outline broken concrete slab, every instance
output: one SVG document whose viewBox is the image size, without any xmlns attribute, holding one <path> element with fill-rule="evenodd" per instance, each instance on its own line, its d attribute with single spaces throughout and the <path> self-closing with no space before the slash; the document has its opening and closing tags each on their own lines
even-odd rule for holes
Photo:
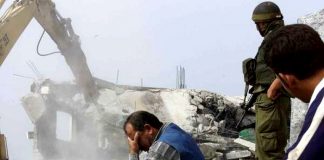
<svg viewBox="0 0 324 160">
<path fill-rule="evenodd" d="M 251 152 L 247 150 L 233 150 L 226 154 L 226 158 L 229 160 L 234 159 L 239 159 L 244 158 L 251 157 Z"/>
<path fill-rule="evenodd" d="M 241 138 L 238 138 L 234 140 L 234 142 L 244 146 L 248 147 L 249 150 L 255 152 L 255 143 L 253 143 L 249 141 L 245 140 Z"/>
</svg>

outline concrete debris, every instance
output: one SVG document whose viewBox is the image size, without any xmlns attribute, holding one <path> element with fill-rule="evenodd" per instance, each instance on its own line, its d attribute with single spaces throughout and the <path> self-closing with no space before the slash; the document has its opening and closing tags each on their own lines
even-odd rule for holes
<svg viewBox="0 0 324 160">
<path fill-rule="evenodd" d="M 253 143 L 249 141 L 245 140 L 241 138 L 238 138 L 234 140 L 234 142 L 240 144 L 249 148 L 249 150 L 255 152 L 255 143 Z"/>
<path fill-rule="evenodd" d="M 213 143 L 202 143 L 200 144 L 199 145 L 199 146 L 203 154 L 204 155 L 206 160 L 219 159 L 224 159 L 224 154 L 221 152 L 217 152 L 220 150 L 226 150 L 222 148 L 221 147 L 219 144 Z"/>
<path fill-rule="evenodd" d="M 244 158 L 251 157 L 251 152 L 247 150 L 233 150 L 226 154 L 226 158 L 229 160 L 231 159 L 235 159 Z"/>
<path fill-rule="evenodd" d="M 175 123 L 191 134 L 199 143 L 208 159 L 224 159 L 224 155 L 234 148 L 237 150 L 247 150 L 248 148 L 234 143 L 232 137 L 238 138 L 238 131 L 250 120 L 245 120 L 239 128 L 233 128 L 239 119 L 237 113 L 240 108 L 238 107 L 239 101 L 234 103 L 228 100 L 223 96 L 210 92 L 197 90 L 148 88 L 146 89 L 135 87 L 131 87 L 124 86 L 123 92 L 113 90 L 112 83 L 108 83 L 110 88 L 101 87 L 100 94 L 96 104 L 86 104 L 78 89 L 73 84 L 63 83 L 59 84 L 47 79 L 42 84 L 38 85 L 40 89 L 33 89 L 33 93 L 25 96 L 22 100 L 27 113 L 35 125 L 33 143 L 34 141 L 35 154 L 42 155 L 35 160 L 54 159 L 80 159 L 127 159 L 128 153 L 127 142 L 122 129 L 125 118 L 131 113 L 136 110 L 147 110 L 157 115 L 162 121 Z M 72 136 L 72 141 L 63 141 L 57 138 L 56 132 L 56 126 L 62 122 L 57 116 L 57 112 L 64 112 L 71 116 L 72 122 L 72 128 L 69 129 Z M 217 134 L 220 130 L 227 132 L 227 137 Z M 46 87 L 47 93 L 40 92 L 42 87 Z M 236 132 L 234 137 L 231 132 Z M 231 114 L 231 116 L 226 116 L 226 114 Z"/>
<path fill-rule="evenodd" d="M 96 104 L 87 104 L 77 88 L 74 84 L 64 83 L 56 83 L 46 79 L 42 84 L 38 85 L 38 89 L 33 88 L 31 93 L 22 98 L 23 105 L 29 117 L 35 126 L 33 132 L 34 160 L 46 160 L 50 159 L 61 160 L 74 160 L 95 159 L 99 160 L 108 159 L 127 159 L 128 155 L 127 142 L 122 128 L 124 121 L 129 114 L 136 110 L 144 110 L 149 111 L 155 114 L 163 121 L 176 123 L 193 136 L 198 143 L 206 159 L 214 160 L 221 159 L 254 159 L 254 144 L 243 139 L 251 139 L 254 135 L 253 125 L 255 120 L 253 111 L 245 117 L 240 125 L 236 126 L 242 114 L 242 110 L 239 106 L 242 101 L 242 97 L 227 97 L 210 92 L 197 90 L 152 88 L 144 89 L 136 87 L 124 87 L 133 89 L 123 89 L 123 93 L 109 88 L 100 87 L 100 95 Z M 68 141 L 60 140 L 56 134 L 57 125 L 61 123 L 66 124 L 71 124 L 71 128 L 68 131 L 72 138 Z M 57 112 L 64 112 L 71 116 L 72 122 L 64 122 L 57 117 Z M 292 127 L 298 125 L 301 118 L 293 118 L 301 112 L 299 111 L 292 113 Z M 292 109 L 303 107 L 294 107 L 302 104 L 294 99 Z M 47 92 L 42 92 L 42 87 L 46 87 Z M 294 137 L 299 133 L 295 131 L 291 137 Z"/>
<path fill-rule="evenodd" d="M 25 110 L 28 115 L 28 116 L 32 122 L 32 123 L 36 124 L 35 123 L 44 113 L 46 109 L 45 110 L 46 105 L 44 99 L 40 96 L 42 95 L 32 93 L 22 98 L 23 105 Z"/>
<path fill-rule="evenodd" d="M 22 98 L 23 105 L 29 117 L 35 126 L 33 133 L 34 157 L 35 160 L 44 160 L 53 159 L 57 160 L 110 159 L 114 160 L 127 159 L 128 155 L 128 149 L 126 138 L 124 138 L 123 123 L 127 116 L 136 110 L 146 110 L 155 114 L 163 121 L 176 123 L 193 136 L 199 145 L 206 158 L 211 160 L 239 158 L 248 159 L 253 159 L 254 155 L 254 144 L 242 139 L 251 139 L 248 137 L 254 137 L 253 125 L 255 120 L 253 111 L 245 117 L 240 125 L 236 129 L 236 125 L 241 116 L 242 110 L 239 105 L 242 101 L 242 97 L 227 97 L 210 92 L 197 90 L 149 88 L 145 90 L 141 88 L 123 86 L 131 89 L 124 89 L 122 92 L 107 88 L 101 87 L 100 95 L 96 104 L 87 104 L 75 85 L 67 83 L 57 83 L 47 80 L 39 85 L 39 89 L 33 89 L 31 93 Z M 71 141 L 63 141 L 57 138 L 56 126 L 61 123 L 68 124 L 73 123 L 68 133 L 72 136 Z M 58 112 L 64 112 L 71 116 L 72 122 L 62 122 L 57 115 Z M 297 125 L 297 121 L 304 118 L 294 118 L 300 111 L 292 114 L 292 127 Z M 293 100 L 293 104 L 292 108 L 299 108 L 300 102 Z M 47 93 L 42 92 L 41 87 L 46 87 Z M 296 136 L 299 132 L 294 132 L 292 137 Z"/>
<path fill-rule="evenodd" d="M 320 35 L 323 41 L 324 41 L 324 9 L 322 10 L 321 11 L 310 14 L 309 14 L 298 19 L 297 22 L 300 23 L 306 24 L 314 28 Z"/>
<path fill-rule="evenodd" d="M 303 125 L 305 116 L 307 112 L 308 108 L 306 103 L 304 103 L 298 99 L 294 99 L 296 100 L 292 101 L 292 106 L 295 106 L 291 108 L 291 116 L 290 131 L 290 135 L 289 146 L 293 145 L 294 143 L 297 139 Z"/>
</svg>

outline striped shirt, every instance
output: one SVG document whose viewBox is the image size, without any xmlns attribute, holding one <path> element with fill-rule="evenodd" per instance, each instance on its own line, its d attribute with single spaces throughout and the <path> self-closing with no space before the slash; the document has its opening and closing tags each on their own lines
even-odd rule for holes
<svg viewBox="0 0 324 160">
<path fill-rule="evenodd" d="M 148 153 L 145 159 L 146 160 L 180 160 L 180 155 L 175 148 L 170 145 L 169 145 L 166 143 L 158 141 L 156 141 L 164 131 L 165 129 L 170 123 L 165 123 L 160 129 L 156 137 L 155 137 L 154 141 L 152 145 L 149 149 Z M 129 154 L 129 160 L 139 160 L 139 155 L 137 154 Z"/>
<path fill-rule="evenodd" d="M 304 124 L 295 144 L 291 146 L 288 150 L 286 154 L 285 159 L 292 160 L 298 159 L 302 160 L 309 159 L 313 160 L 318 159 L 324 159 L 324 118 L 323 120 L 324 114 L 324 104 L 323 100 L 324 92 L 324 77 L 316 87 L 312 95 L 307 114 L 306 113 Z"/>
</svg>

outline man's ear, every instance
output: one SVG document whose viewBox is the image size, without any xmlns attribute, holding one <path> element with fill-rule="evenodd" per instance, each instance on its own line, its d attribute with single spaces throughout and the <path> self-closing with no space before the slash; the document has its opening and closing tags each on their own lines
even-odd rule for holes
<svg viewBox="0 0 324 160">
<path fill-rule="evenodd" d="M 287 74 L 279 73 L 279 75 L 281 78 L 285 86 L 286 84 L 286 87 L 291 88 L 295 88 L 298 80 L 299 79 L 295 78 L 297 77 L 291 74 Z"/>
<path fill-rule="evenodd" d="M 153 127 L 151 125 L 147 124 L 144 125 L 144 130 L 148 131 L 150 133 L 153 131 L 153 129 L 152 131 Z"/>
</svg>

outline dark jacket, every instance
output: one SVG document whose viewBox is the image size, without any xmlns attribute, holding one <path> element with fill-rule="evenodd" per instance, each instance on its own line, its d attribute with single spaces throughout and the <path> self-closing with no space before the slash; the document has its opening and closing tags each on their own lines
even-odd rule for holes
<svg viewBox="0 0 324 160">
<path fill-rule="evenodd" d="M 170 123 L 163 131 L 157 140 L 168 144 L 175 148 L 179 153 L 180 155 L 181 160 L 204 160 L 204 157 L 197 144 L 189 134 L 184 131 L 176 125 L 172 123 Z"/>
</svg>

